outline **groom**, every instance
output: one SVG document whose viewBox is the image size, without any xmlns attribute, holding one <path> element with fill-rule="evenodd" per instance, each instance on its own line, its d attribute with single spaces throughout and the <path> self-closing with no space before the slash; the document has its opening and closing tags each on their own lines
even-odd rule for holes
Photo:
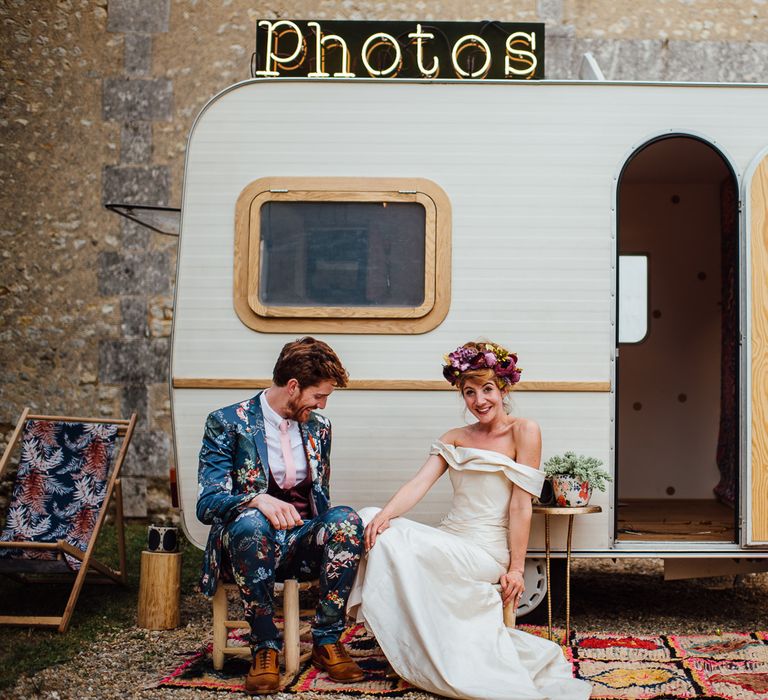
<svg viewBox="0 0 768 700">
<path fill-rule="evenodd" d="M 333 389 L 347 385 L 348 375 L 334 351 L 324 342 L 307 336 L 284 345 L 274 367 L 272 385 L 249 400 L 213 411 L 207 418 L 200 455 L 197 518 L 212 527 L 204 556 L 201 589 L 208 597 L 215 592 L 218 577 L 233 578 L 239 588 L 251 630 L 249 640 L 254 658 L 245 683 L 248 694 L 271 694 L 279 689 L 278 651 L 282 645 L 273 618 L 273 585 L 276 577 L 320 578 L 319 600 L 313 626 L 313 663 L 326 671 L 333 680 L 343 682 L 362 681 L 364 674 L 339 641 L 345 626 L 345 607 L 362 551 L 363 524 L 357 513 L 347 506 L 330 507 L 329 491 L 331 434 L 330 421 L 313 410 L 324 407 Z"/>
</svg>

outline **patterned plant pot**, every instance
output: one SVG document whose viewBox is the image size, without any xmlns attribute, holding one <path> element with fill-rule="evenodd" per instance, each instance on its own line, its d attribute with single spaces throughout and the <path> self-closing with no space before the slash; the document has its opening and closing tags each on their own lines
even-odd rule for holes
<svg viewBox="0 0 768 700">
<path fill-rule="evenodd" d="M 592 493 L 592 489 L 588 482 L 581 482 L 571 477 L 559 475 L 551 477 L 555 497 L 555 501 L 558 506 L 565 507 L 575 507 L 588 505 Z"/>
</svg>

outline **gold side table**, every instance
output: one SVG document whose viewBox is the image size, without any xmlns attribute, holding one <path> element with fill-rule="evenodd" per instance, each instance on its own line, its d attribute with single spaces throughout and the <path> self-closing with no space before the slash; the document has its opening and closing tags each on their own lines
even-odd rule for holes
<svg viewBox="0 0 768 700">
<path fill-rule="evenodd" d="M 550 516 L 557 516 L 568 515 L 568 520 L 566 568 L 566 634 L 565 638 L 567 644 L 570 637 L 570 569 L 573 520 L 575 515 L 598 513 L 603 509 L 599 506 L 586 506 L 572 507 L 533 505 L 533 514 L 543 514 L 545 518 L 545 542 L 546 564 L 547 594 L 548 626 L 548 639 L 552 640 L 552 606 L 550 580 L 550 564 L 551 554 L 550 531 Z"/>
</svg>

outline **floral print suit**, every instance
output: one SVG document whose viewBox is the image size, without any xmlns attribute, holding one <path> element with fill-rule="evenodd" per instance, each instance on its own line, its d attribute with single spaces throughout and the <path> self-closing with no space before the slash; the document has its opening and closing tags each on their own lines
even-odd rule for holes
<svg viewBox="0 0 768 700">
<path fill-rule="evenodd" d="M 197 518 L 211 527 L 202 566 L 201 591 L 208 596 L 213 595 L 219 577 L 233 578 L 240 590 L 251 632 L 250 642 L 254 651 L 264 647 L 280 649 L 279 635 L 273 621 L 272 587 L 276 577 L 320 578 L 320 596 L 313 628 L 315 644 L 336 642 L 343 632 L 346 603 L 362 551 L 362 521 L 348 506 L 330 507 L 329 491 L 331 435 L 330 420 L 313 411 L 306 423 L 299 424 L 311 479 L 311 519 L 289 530 L 276 530 L 258 509 L 246 506 L 253 497 L 268 492 L 269 468 L 263 415 L 259 399 L 260 393 L 248 400 L 214 411 L 207 417 L 199 461 Z"/>
</svg>

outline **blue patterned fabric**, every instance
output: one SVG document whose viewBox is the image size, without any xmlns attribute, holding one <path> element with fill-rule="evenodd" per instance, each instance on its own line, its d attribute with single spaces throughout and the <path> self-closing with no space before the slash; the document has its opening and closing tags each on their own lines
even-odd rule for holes
<svg viewBox="0 0 768 700">
<path fill-rule="evenodd" d="M 56 421 L 28 420 L 22 435 L 20 463 L 9 507 L 6 523 L 0 541 L 51 542 L 63 540 L 82 551 L 86 550 L 105 496 L 106 486 L 115 449 L 118 426 L 95 423 L 80 423 Z M 54 559 L 58 555 L 55 551 L 0 548 L 0 558 L 19 558 Z M 80 569 L 81 561 L 65 554 L 66 563 L 74 570 Z"/>
<path fill-rule="evenodd" d="M 329 497 L 331 426 L 327 418 L 312 412 L 307 422 L 299 424 L 308 464 L 311 483 L 310 503 L 313 517 L 292 530 L 275 530 L 260 510 L 246 506 L 254 496 L 267 492 L 269 481 L 268 455 L 260 393 L 249 400 L 214 411 L 207 418 L 200 455 L 197 518 L 211 527 L 203 561 L 200 590 L 207 595 L 213 595 L 219 577 L 233 578 L 240 590 L 251 632 L 250 643 L 254 650 L 267 646 L 278 650 L 281 642 L 273 620 L 273 585 L 276 577 L 320 578 L 319 602 L 313 628 L 314 641 L 320 645 L 337 641 L 344 630 L 346 604 L 362 551 L 363 522 L 352 509 L 343 506 L 331 508 Z"/>
<path fill-rule="evenodd" d="M 344 632 L 346 605 L 362 553 L 363 523 L 358 514 L 347 506 L 337 506 L 295 528 L 288 530 L 275 530 L 260 510 L 252 508 L 241 513 L 225 528 L 223 539 L 226 559 L 232 563 L 230 570 L 240 591 L 244 606 L 245 618 L 251 629 L 249 642 L 253 650 L 268 647 L 280 650 L 279 632 L 274 624 L 273 581 L 294 577 L 300 580 L 320 579 L 318 603 L 312 629 L 314 644 L 321 645 L 336 642 Z"/>
<path fill-rule="evenodd" d="M 268 460 L 263 415 L 259 400 L 260 393 L 248 400 L 214 411 L 207 418 L 199 457 L 197 517 L 201 522 L 212 525 L 204 554 L 200 588 L 207 597 L 214 594 L 221 565 L 222 549 L 222 537 L 225 525 L 246 509 L 246 505 L 254 496 L 266 492 L 268 487 Z M 311 478 L 311 503 L 313 516 L 322 515 L 329 507 L 329 496 L 331 429 L 330 420 L 313 411 L 308 421 L 299 424 Z"/>
</svg>

